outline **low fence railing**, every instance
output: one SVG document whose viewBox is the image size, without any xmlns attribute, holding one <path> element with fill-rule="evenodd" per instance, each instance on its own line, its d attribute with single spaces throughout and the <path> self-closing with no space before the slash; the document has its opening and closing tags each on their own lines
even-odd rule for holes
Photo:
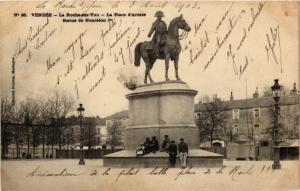
<svg viewBox="0 0 300 191">
<path fill-rule="evenodd" d="M 108 149 L 93 149 L 89 150 L 83 150 L 83 154 L 84 158 L 91 159 L 99 159 L 103 157 L 105 155 L 122 150 L 120 149 L 116 149 L 112 150 Z M 80 150 L 73 150 L 75 149 L 67 150 L 62 150 L 56 149 L 56 158 L 76 159 L 80 157 Z"/>
<path fill-rule="evenodd" d="M 3 159 L 75 159 L 79 158 L 80 154 L 80 150 L 70 149 L 44 148 L 44 150 L 41 148 L 34 148 L 36 149 L 30 148 L 28 151 L 28 148 L 8 148 L 3 156 L 1 155 L 2 160 Z M 122 150 L 123 149 L 113 149 L 115 150 L 107 149 L 91 149 L 89 150 L 83 150 L 84 158 L 93 159 L 99 159 L 108 154 Z"/>
</svg>

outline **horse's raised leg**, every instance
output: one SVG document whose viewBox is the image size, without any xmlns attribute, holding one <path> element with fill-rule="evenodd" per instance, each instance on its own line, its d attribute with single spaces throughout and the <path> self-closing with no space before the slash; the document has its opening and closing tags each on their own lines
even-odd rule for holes
<svg viewBox="0 0 300 191">
<path fill-rule="evenodd" d="M 169 64 L 170 56 L 169 54 L 166 54 L 165 59 L 165 78 L 167 82 L 169 80 L 168 75 Z"/>
<path fill-rule="evenodd" d="M 149 58 L 146 50 L 145 50 L 141 52 L 142 57 L 144 61 L 146 67 L 145 72 L 144 83 L 147 84 L 147 79 L 150 71 L 150 67 L 151 67 L 149 63 Z"/>
<path fill-rule="evenodd" d="M 150 74 L 150 70 L 152 69 L 153 63 L 151 63 L 149 57 L 148 59 L 148 55 L 147 57 L 146 55 L 144 60 L 146 65 L 145 76 L 144 83 L 147 84 L 147 78 L 149 77 L 150 82 L 152 83 L 153 81 Z"/>
<path fill-rule="evenodd" d="M 179 55 L 177 55 L 174 60 L 174 65 L 176 78 L 177 80 L 181 80 L 178 73 L 178 69 Z"/>
</svg>

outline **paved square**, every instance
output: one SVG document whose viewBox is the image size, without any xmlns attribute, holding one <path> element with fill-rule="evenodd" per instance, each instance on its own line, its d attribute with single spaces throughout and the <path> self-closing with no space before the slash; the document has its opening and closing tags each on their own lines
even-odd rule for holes
<svg viewBox="0 0 300 191">
<path fill-rule="evenodd" d="M 176 169 L 134 168 L 107 168 L 102 166 L 102 160 L 86 160 L 86 165 L 82 166 L 78 166 L 78 160 L 32 160 L 28 161 L 24 160 L 17 161 L 13 160 L 9 161 L 1 161 L 1 178 L 3 191 L 59 191 L 68 190 L 93 191 L 114 190 L 118 191 L 127 190 L 133 191 L 148 190 L 179 191 L 186 190 L 190 191 L 197 190 L 269 190 L 294 190 L 299 189 L 299 161 L 282 161 L 282 170 L 277 171 L 273 171 L 271 167 L 273 161 L 224 161 L 225 168 L 204 168 Z"/>
</svg>

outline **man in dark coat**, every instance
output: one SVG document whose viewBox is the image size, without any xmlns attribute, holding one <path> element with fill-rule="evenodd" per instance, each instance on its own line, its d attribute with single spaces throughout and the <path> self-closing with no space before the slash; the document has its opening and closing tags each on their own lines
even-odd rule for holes
<svg viewBox="0 0 300 191">
<path fill-rule="evenodd" d="M 152 151 L 149 151 L 154 153 L 159 150 L 159 144 L 155 136 L 153 136 L 150 142 L 150 150 Z"/>
<path fill-rule="evenodd" d="M 188 145 L 185 143 L 183 138 L 181 138 L 178 147 L 180 162 L 180 166 L 181 168 L 185 168 L 186 167 L 186 163 L 188 152 Z"/>
<path fill-rule="evenodd" d="M 177 148 L 177 147 L 174 140 L 172 140 L 170 144 L 168 149 L 169 155 L 169 159 L 170 167 L 173 167 L 174 168 L 176 164 Z"/>
<path fill-rule="evenodd" d="M 153 23 L 149 33 L 148 36 L 149 37 L 151 37 L 152 33 L 155 32 L 153 38 L 152 42 L 154 45 L 154 49 L 156 56 L 160 56 L 159 55 L 160 46 L 164 43 L 162 43 L 163 39 L 165 36 L 167 32 L 167 25 L 162 19 L 163 16 L 164 18 L 164 13 L 162 11 L 158 11 L 155 13 L 155 17 L 157 17 L 157 20 Z"/>
<path fill-rule="evenodd" d="M 168 148 L 170 144 L 170 140 L 167 134 L 166 136 L 165 134 L 164 138 L 161 149 L 161 152 L 165 151 L 168 152 Z"/>
<path fill-rule="evenodd" d="M 150 139 L 151 138 L 147 137 L 143 145 L 144 147 L 144 154 L 146 154 L 150 152 L 151 152 L 150 143 Z"/>
</svg>

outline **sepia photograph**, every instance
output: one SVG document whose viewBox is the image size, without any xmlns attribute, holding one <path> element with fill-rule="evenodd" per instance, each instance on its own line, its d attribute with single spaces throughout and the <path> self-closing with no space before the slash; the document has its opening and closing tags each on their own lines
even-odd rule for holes
<svg viewBox="0 0 300 191">
<path fill-rule="evenodd" d="M 296 1 L 97 1 L 71 0 L 35 1 L 0 1 L 1 139 L 1 191 L 63 191 L 67 190 L 90 191 L 192 191 L 196 190 L 221 191 L 289 191 L 300 190 L 299 129 L 299 109 L 300 91 L 299 80 L 300 4 Z"/>
</svg>

